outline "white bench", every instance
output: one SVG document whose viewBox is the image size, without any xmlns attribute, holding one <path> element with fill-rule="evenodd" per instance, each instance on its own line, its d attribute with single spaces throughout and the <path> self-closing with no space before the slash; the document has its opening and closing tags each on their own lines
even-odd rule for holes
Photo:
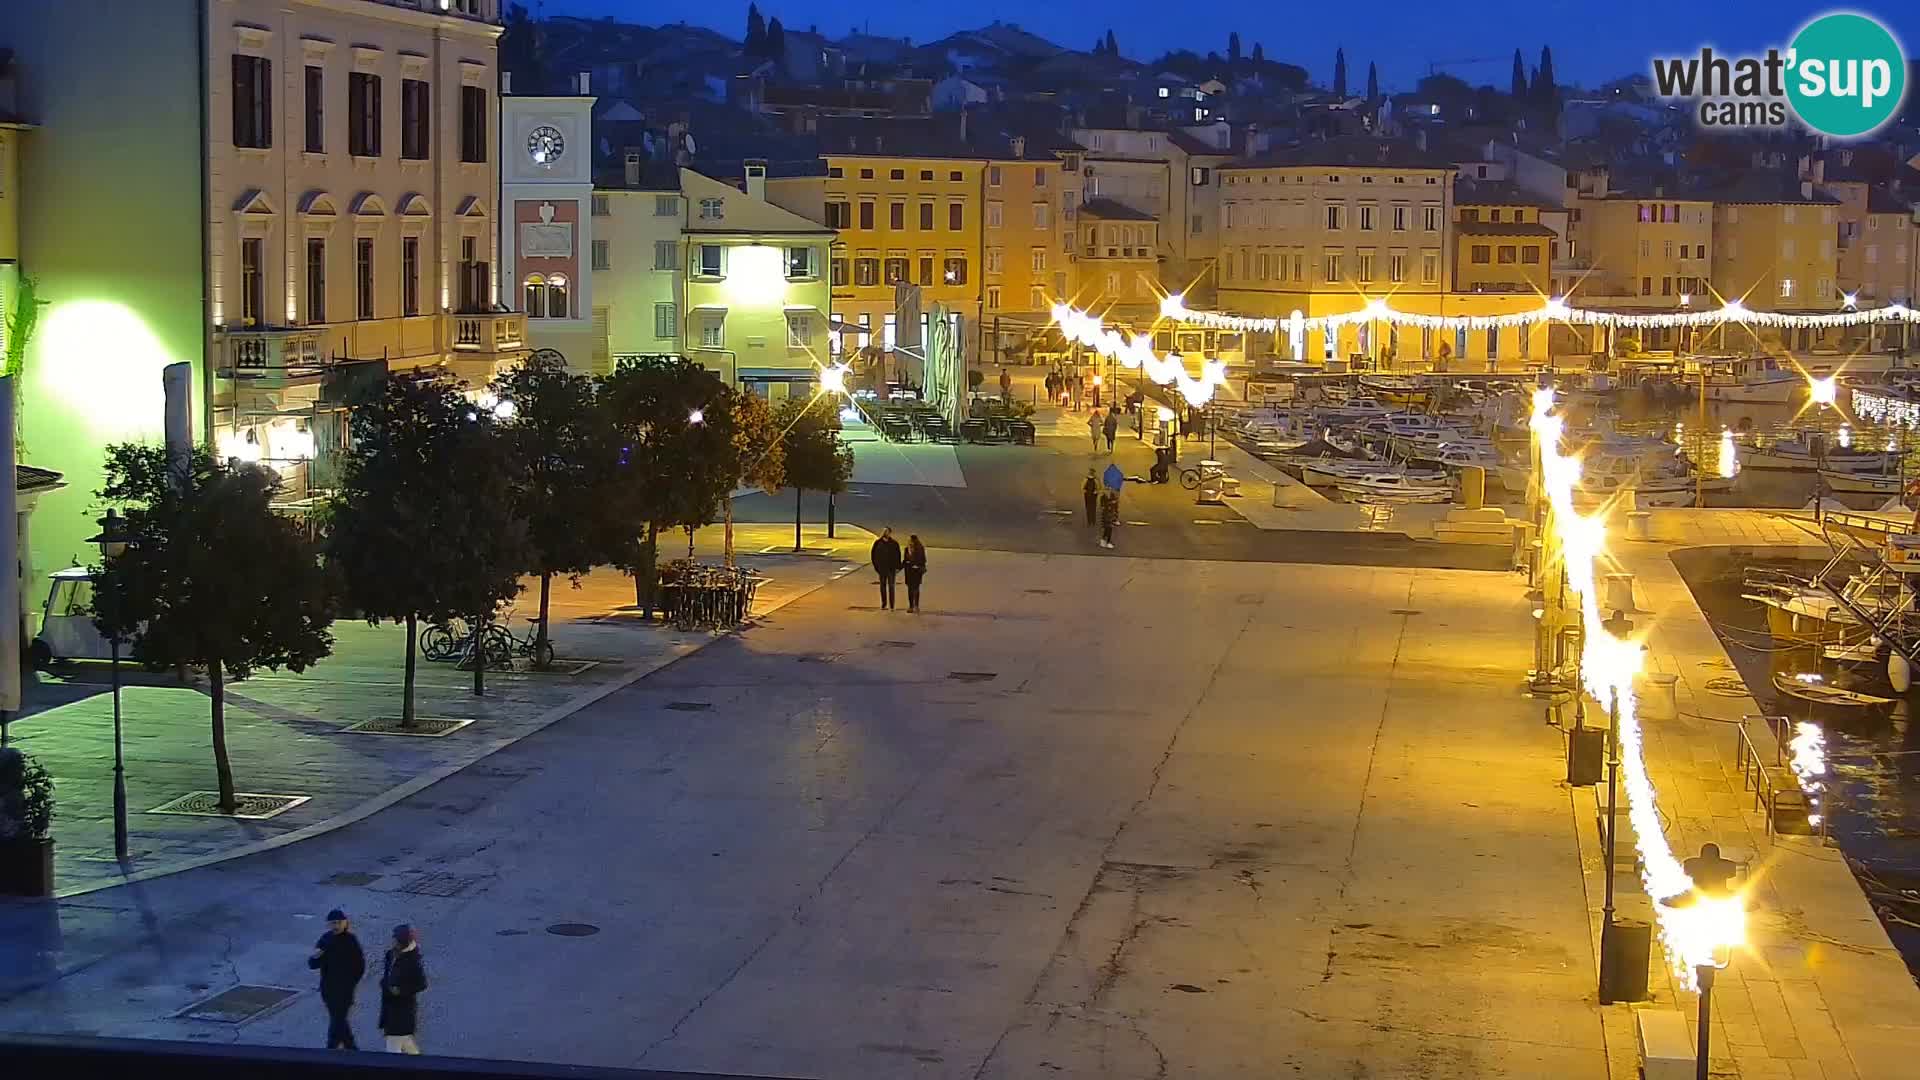
<svg viewBox="0 0 1920 1080">
<path fill-rule="evenodd" d="M 1634 1010 L 1643 1080 L 1692 1080 L 1696 1072 L 1696 1047 L 1688 1031 L 1686 1020 L 1679 1012 L 1666 1009 L 1643 1008 Z"/>
</svg>

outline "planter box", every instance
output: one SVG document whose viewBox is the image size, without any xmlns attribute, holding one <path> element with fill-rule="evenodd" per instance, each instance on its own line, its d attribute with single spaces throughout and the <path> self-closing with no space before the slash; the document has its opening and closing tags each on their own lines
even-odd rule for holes
<svg viewBox="0 0 1920 1080">
<path fill-rule="evenodd" d="M 47 839 L 0 839 L 0 895 L 32 897 L 49 897 L 53 890 L 53 840 Z"/>
</svg>

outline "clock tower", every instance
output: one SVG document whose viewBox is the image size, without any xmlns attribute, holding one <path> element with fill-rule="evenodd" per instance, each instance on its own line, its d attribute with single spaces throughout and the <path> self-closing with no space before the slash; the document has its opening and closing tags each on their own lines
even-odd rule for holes
<svg viewBox="0 0 1920 1080">
<path fill-rule="evenodd" d="M 598 371 L 604 346 L 595 341 L 591 254 L 593 250 L 591 116 L 593 102 L 584 72 L 577 80 L 578 93 L 565 96 L 523 96 L 504 94 L 500 99 L 502 300 L 526 314 L 529 345 L 559 350 L 574 370 Z"/>
</svg>

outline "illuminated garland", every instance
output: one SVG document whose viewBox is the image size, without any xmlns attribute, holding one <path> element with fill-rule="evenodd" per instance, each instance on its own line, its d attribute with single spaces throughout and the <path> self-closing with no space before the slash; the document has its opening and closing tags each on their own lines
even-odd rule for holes
<svg viewBox="0 0 1920 1080">
<path fill-rule="evenodd" d="M 1633 328 L 1715 327 L 1728 323 L 1763 327 L 1792 328 L 1842 327 L 1901 321 L 1920 323 L 1920 311 L 1900 304 L 1823 314 L 1787 314 L 1747 309 L 1737 298 L 1711 310 L 1642 314 L 1619 313 L 1570 307 L 1562 298 L 1551 298 L 1535 310 L 1497 315 L 1441 316 L 1397 311 L 1381 298 L 1370 299 L 1357 311 L 1310 317 L 1297 311 L 1287 317 L 1252 317 L 1188 309 L 1181 294 L 1172 294 L 1161 300 L 1160 317 L 1190 325 L 1231 331 L 1300 334 L 1377 321 L 1425 329 L 1495 329 L 1555 321 L 1578 325 Z M 1849 294 L 1846 302 L 1851 309 L 1853 298 Z"/>
<path fill-rule="evenodd" d="M 1157 385 L 1175 385 L 1182 397 L 1193 406 L 1203 405 L 1212 399 L 1215 387 L 1226 381 L 1225 363 L 1217 359 L 1205 360 L 1199 379 L 1188 376 L 1183 358 L 1177 353 L 1162 355 L 1155 352 L 1150 336 L 1137 334 L 1126 337 L 1117 330 L 1105 327 L 1099 317 L 1062 304 L 1055 304 L 1051 310 L 1053 319 L 1068 340 L 1092 349 L 1103 358 L 1114 359 L 1127 368 L 1140 370 Z"/>
<path fill-rule="evenodd" d="M 1920 428 L 1920 403 L 1888 395 L 1868 392 L 1856 389 L 1851 396 L 1852 411 L 1859 417 L 1889 426 L 1903 425 L 1909 428 Z"/>
<path fill-rule="evenodd" d="M 1744 935 L 1745 912 L 1739 899 L 1698 899 L 1686 906 L 1672 907 L 1657 901 L 1691 892 L 1694 885 L 1668 843 L 1656 806 L 1655 790 L 1646 767 L 1632 684 L 1642 665 L 1642 648 L 1638 642 L 1618 638 L 1605 626 L 1597 599 L 1594 562 L 1603 556 L 1606 530 L 1603 510 L 1584 517 L 1575 510 L 1572 497 L 1582 471 L 1579 460 L 1560 451 L 1565 419 L 1552 413 L 1554 392 L 1544 389 L 1535 391 L 1530 426 L 1539 447 L 1541 489 L 1550 509 L 1548 528 L 1558 547 L 1568 586 L 1579 597 L 1583 647 L 1581 672 L 1585 690 L 1603 705 L 1617 699 L 1620 766 L 1646 894 L 1654 899 L 1663 944 L 1674 974 L 1689 989 L 1694 988 L 1694 967 L 1712 963 L 1715 949 L 1739 942 Z"/>
</svg>

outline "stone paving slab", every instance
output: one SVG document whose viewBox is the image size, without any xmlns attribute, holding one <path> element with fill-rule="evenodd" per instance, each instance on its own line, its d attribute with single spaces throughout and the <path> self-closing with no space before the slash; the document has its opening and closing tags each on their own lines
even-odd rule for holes
<svg viewBox="0 0 1920 1080">
<path fill-rule="evenodd" d="M 44 764 L 56 779 L 56 889 L 65 897 L 181 870 L 324 832 L 466 766 L 712 642 L 710 632 L 683 632 L 638 620 L 630 579 L 610 570 L 583 577 L 580 587 L 556 580 L 551 599 L 557 657 L 591 662 L 576 673 L 486 672 L 484 696 L 474 696 L 471 672 L 420 659 L 416 677 L 416 716 L 472 721 L 444 738 L 345 731 L 353 722 L 400 716 L 403 681 L 404 627 L 351 621 L 335 623 L 335 654 L 302 674 L 265 672 L 228 684 L 224 722 L 238 791 L 303 796 L 307 801 L 265 821 L 155 813 L 154 809 L 189 792 L 215 790 L 205 684 L 123 665 L 122 710 L 130 859 L 115 860 L 112 828 L 112 700 L 107 665 L 72 665 L 31 685 L 22 717 L 11 725 L 9 739 Z M 833 552 L 832 557 L 743 555 L 741 561 L 772 577 L 756 594 L 755 617 L 763 620 L 793 600 L 865 563 L 870 534 L 843 525 L 831 541 L 816 527 L 803 536 L 805 546 Z M 735 550 L 746 552 L 791 542 L 790 526 L 738 525 Z M 537 610 L 537 581 L 522 597 L 512 619 L 515 633 L 527 633 L 526 616 Z M 695 538 L 701 557 L 717 557 L 723 530 L 709 527 Z"/>
<path fill-rule="evenodd" d="M 1858 1080 L 1920 1076 L 1920 992 L 1837 849 L 1810 837 L 1770 836 L 1735 763 L 1735 724 L 1762 711 L 1753 699 L 1714 693 L 1706 683 L 1736 674 L 1670 555 L 1685 547 L 1738 547 L 1757 557 L 1823 555 L 1827 549 L 1812 524 L 1771 510 L 1655 509 L 1649 542 L 1624 541 L 1624 521 L 1611 522 L 1609 552 L 1623 570 L 1632 573 L 1648 654 L 1647 669 L 1677 675 L 1678 719 L 1643 723 L 1646 757 L 1671 845 L 1687 855 L 1709 840 L 1755 852 L 1750 888 L 1749 941 L 1715 983 L 1713 1075 L 1755 1080 L 1776 1077 Z M 1674 980 L 1657 945 L 1651 967 L 1653 1000 L 1645 1005 L 1603 1008 L 1609 1046 L 1632 1047 L 1633 1008 L 1679 1009 L 1696 1032 L 1697 999 Z M 1576 817 L 1589 879 L 1591 927 L 1597 950 L 1601 902 L 1599 837 L 1589 795 L 1575 794 Z M 1767 761 L 1774 751 L 1771 735 L 1763 727 L 1748 730 Z M 1609 1061 L 1616 1080 L 1636 1076 L 1633 1057 Z"/>
</svg>

